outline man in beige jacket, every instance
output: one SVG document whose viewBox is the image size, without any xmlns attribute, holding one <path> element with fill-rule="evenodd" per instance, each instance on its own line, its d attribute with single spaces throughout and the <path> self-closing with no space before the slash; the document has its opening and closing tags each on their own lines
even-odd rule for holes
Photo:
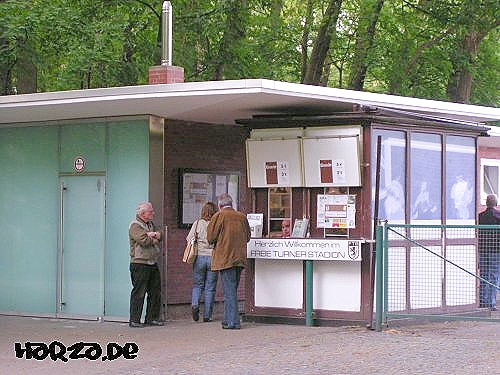
<svg viewBox="0 0 500 375">
<path fill-rule="evenodd" d="M 130 316 L 129 325 L 132 327 L 140 327 L 144 326 L 140 321 L 142 313 L 145 295 L 148 294 L 145 321 L 145 325 L 161 326 L 164 323 L 160 320 L 161 298 L 161 278 L 157 263 L 160 255 L 160 248 L 159 244 L 162 237 L 160 231 L 157 231 L 153 223 L 154 211 L 151 202 L 142 202 L 137 206 L 136 213 L 136 219 L 130 223 L 129 228 L 130 254 L 130 270 L 132 285 L 133 286 L 130 298 Z"/>
</svg>

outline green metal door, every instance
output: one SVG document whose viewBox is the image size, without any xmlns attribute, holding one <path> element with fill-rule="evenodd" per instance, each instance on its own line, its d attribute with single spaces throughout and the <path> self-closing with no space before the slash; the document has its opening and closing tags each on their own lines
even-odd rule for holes
<svg viewBox="0 0 500 375">
<path fill-rule="evenodd" d="M 60 196 L 61 202 L 58 264 L 58 316 L 84 317 L 95 319 L 104 316 L 104 261 L 105 183 L 105 176 L 90 176 L 65 176 L 60 178 Z"/>
</svg>

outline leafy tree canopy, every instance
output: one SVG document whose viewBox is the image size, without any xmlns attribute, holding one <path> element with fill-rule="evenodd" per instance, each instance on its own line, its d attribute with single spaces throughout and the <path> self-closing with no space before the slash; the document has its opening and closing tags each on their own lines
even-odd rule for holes
<svg viewBox="0 0 500 375">
<path fill-rule="evenodd" d="M 184 67 L 186 81 L 195 81 L 252 78 L 264 78 L 401 95 L 495 106 L 500 105 L 500 0 L 308 0 L 300 2 L 291 0 L 173 0 L 173 64 Z M 0 0 L 0 78 L 2 94 L 38 92 L 146 84 L 149 66 L 159 65 L 161 53 L 161 0 L 54 0 L 50 1 L 32 0 L 29 8 L 24 0 Z"/>
</svg>

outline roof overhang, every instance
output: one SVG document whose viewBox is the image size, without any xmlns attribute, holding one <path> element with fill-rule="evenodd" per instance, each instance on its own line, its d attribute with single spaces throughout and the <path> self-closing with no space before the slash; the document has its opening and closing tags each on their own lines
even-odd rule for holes
<svg viewBox="0 0 500 375">
<path fill-rule="evenodd" d="M 437 118 L 446 118 L 454 121 L 480 124 L 500 120 L 500 108 L 495 108 L 364 92 L 290 83 L 260 79 L 235 80 L 132 86 L 4 96 L 0 96 L 0 126 L 18 126 L 26 123 L 124 116 L 153 115 L 170 119 L 215 124 L 236 124 L 236 120 L 262 115 L 302 114 L 300 115 L 325 114 L 351 111 L 356 107 L 368 107 L 374 109 L 388 109 L 414 113 Z"/>
</svg>

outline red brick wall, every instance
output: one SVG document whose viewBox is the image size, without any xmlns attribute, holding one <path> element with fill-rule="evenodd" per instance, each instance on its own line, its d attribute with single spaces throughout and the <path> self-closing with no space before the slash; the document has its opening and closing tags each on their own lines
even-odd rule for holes
<svg viewBox="0 0 500 375">
<path fill-rule="evenodd" d="M 167 304 L 183 304 L 191 302 L 192 272 L 191 266 L 182 263 L 181 258 L 186 243 L 185 238 L 189 230 L 178 226 L 179 197 L 179 168 L 186 168 L 203 169 L 217 171 L 240 171 L 240 183 L 239 210 L 245 213 L 251 212 L 251 196 L 247 188 L 246 171 L 245 140 L 248 135 L 248 129 L 235 125 L 230 126 L 186 123 L 166 120 L 165 129 L 165 205 L 164 209 L 165 215 L 164 221 L 168 228 L 167 233 Z M 244 282 L 245 274 L 242 274 L 239 292 L 240 296 L 244 297 Z M 221 300 L 221 290 L 219 281 L 217 296 L 217 300 Z"/>
<path fill-rule="evenodd" d="M 496 159 L 500 159 L 500 144 L 498 148 L 490 147 L 479 147 L 479 152 L 478 152 L 480 160 L 481 158 Z"/>
</svg>

